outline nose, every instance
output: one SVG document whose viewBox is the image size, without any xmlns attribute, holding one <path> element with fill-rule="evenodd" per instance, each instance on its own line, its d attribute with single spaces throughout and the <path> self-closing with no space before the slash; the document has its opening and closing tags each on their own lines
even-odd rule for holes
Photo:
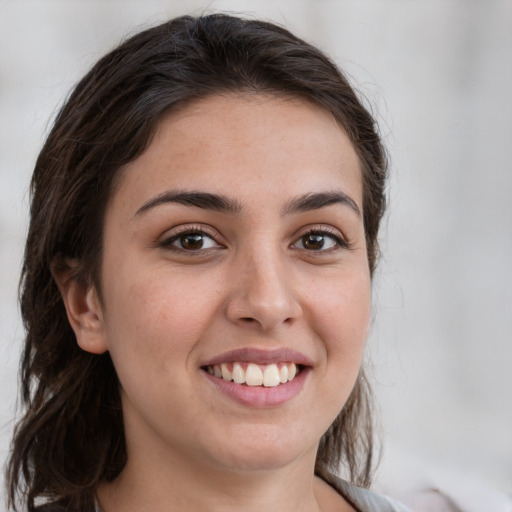
<svg viewBox="0 0 512 512">
<path fill-rule="evenodd" d="M 226 313 L 229 320 L 234 323 L 267 332 L 284 325 L 290 325 L 302 316 L 303 312 L 299 299 L 293 287 L 293 278 L 291 269 L 283 259 L 276 254 L 267 253 L 245 259 L 236 264 L 238 270 L 232 275 L 231 292 L 227 304 Z"/>
</svg>

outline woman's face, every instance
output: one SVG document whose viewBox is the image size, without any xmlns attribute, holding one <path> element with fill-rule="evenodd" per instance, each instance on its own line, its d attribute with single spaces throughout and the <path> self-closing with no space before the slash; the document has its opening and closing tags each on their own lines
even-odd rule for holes
<svg viewBox="0 0 512 512">
<path fill-rule="evenodd" d="M 109 350 L 119 377 L 130 461 L 167 459 L 181 467 L 206 464 L 219 470 L 273 469 L 305 459 L 314 460 L 318 441 L 345 403 L 358 375 L 369 320 L 370 282 L 362 215 L 362 186 L 359 162 L 350 141 L 328 113 L 302 100 L 234 95 L 205 98 L 163 119 L 148 150 L 126 168 L 106 211 L 102 268 L 102 300 L 97 312 L 99 328 L 93 350 Z M 300 372 L 291 380 L 294 364 Z"/>
</svg>

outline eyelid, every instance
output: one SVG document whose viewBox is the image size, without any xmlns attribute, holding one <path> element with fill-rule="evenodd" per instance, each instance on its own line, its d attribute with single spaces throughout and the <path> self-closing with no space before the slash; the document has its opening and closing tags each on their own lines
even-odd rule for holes
<svg viewBox="0 0 512 512">
<path fill-rule="evenodd" d="M 219 248 L 224 247 L 223 238 L 221 234 L 210 226 L 202 224 L 182 224 L 184 225 L 177 226 L 170 229 L 165 232 L 164 236 L 160 237 L 157 245 L 164 248 L 173 248 L 172 243 L 181 236 L 188 234 L 196 233 L 205 235 L 215 241 Z M 174 247 L 178 252 L 181 249 Z M 184 250 L 182 252 L 190 252 Z"/>
<path fill-rule="evenodd" d="M 334 239 L 337 245 L 336 247 L 324 250 L 320 250 L 316 251 L 312 250 L 308 250 L 307 252 L 315 253 L 325 253 L 342 248 L 349 248 L 352 246 L 340 229 L 327 225 L 319 224 L 317 225 L 310 225 L 305 227 L 298 231 L 294 237 L 291 245 L 292 247 L 303 237 L 312 234 L 316 234 L 328 236 Z"/>
</svg>

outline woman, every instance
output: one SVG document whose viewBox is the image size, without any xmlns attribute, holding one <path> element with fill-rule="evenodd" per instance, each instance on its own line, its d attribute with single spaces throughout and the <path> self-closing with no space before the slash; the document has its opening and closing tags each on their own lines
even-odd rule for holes
<svg viewBox="0 0 512 512">
<path fill-rule="evenodd" d="M 264 506 L 284 510 L 404 510 L 401 506 L 362 489 L 371 485 L 372 441 L 369 395 L 361 363 L 370 317 L 371 279 L 378 256 L 377 235 L 385 204 L 386 160 L 374 123 L 341 73 L 321 52 L 283 29 L 264 22 L 214 15 L 199 18 L 183 17 L 137 34 L 99 61 L 79 83 L 61 111 L 37 161 L 32 182 L 31 220 L 24 262 L 21 301 L 27 336 L 21 375 L 26 412 L 16 429 L 8 472 L 10 505 L 46 511 L 261 510 Z M 333 476 L 341 467 L 352 484 Z"/>
</svg>

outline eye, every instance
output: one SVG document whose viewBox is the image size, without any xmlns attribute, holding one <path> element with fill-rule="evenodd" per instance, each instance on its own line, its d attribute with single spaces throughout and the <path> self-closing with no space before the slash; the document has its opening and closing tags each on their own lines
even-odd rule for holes
<svg viewBox="0 0 512 512">
<path fill-rule="evenodd" d="M 292 246 L 292 248 L 310 251 L 320 252 L 332 250 L 341 247 L 345 247 L 348 245 L 341 237 L 326 230 L 312 230 L 300 236 L 300 237 Z"/>
<path fill-rule="evenodd" d="M 192 252 L 204 251 L 209 249 L 220 248 L 222 247 L 212 236 L 201 230 L 186 230 L 167 238 L 160 244 L 162 247 L 169 248 L 174 250 Z"/>
</svg>

